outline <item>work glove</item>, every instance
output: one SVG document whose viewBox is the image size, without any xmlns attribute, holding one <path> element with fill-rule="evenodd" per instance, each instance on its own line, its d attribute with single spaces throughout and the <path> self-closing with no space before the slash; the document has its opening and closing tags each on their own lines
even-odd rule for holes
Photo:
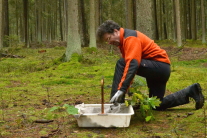
<svg viewBox="0 0 207 138">
<path fill-rule="evenodd" d="M 118 90 L 112 98 L 111 97 L 110 103 L 121 103 L 123 98 L 125 94 L 123 91 Z"/>
</svg>

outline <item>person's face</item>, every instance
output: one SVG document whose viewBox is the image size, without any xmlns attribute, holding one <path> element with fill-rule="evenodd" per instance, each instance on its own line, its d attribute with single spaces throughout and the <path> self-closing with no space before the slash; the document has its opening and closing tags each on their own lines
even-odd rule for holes
<svg viewBox="0 0 207 138">
<path fill-rule="evenodd" d="M 111 45 L 118 46 L 120 46 L 120 35 L 119 30 L 116 29 L 115 28 L 113 33 L 108 33 L 104 34 L 103 39 L 104 41 Z"/>
</svg>

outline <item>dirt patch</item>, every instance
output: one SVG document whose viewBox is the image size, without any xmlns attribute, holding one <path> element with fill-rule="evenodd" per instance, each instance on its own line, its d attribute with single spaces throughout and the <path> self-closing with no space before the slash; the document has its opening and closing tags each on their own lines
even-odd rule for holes
<svg viewBox="0 0 207 138">
<path fill-rule="evenodd" d="M 178 57 L 178 60 L 181 61 L 187 61 L 192 60 L 203 59 L 207 58 L 207 48 L 203 48 L 185 47 L 173 47 L 175 46 L 163 47 L 161 46 L 162 49 L 165 49 L 169 56 L 170 57 Z M 44 47 L 48 48 L 59 47 L 65 47 L 67 46 L 67 42 L 63 41 L 53 41 L 51 42 L 47 41 L 43 41 L 45 42 L 37 43 L 39 42 L 34 42 L 30 43 L 30 47 L 33 48 L 40 48 Z M 103 44 L 98 44 L 97 47 L 103 49 L 108 49 L 106 50 L 110 51 L 115 54 L 120 55 L 120 53 L 119 49 L 114 46 L 111 46 Z M 206 66 L 207 66 L 207 65 L 203 65 Z"/>
<path fill-rule="evenodd" d="M 6 86 L 9 88 L 14 87 L 18 87 L 23 85 L 27 85 L 26 84 L 21 82 L 22 81 L 13 81 L 15 80 L 10 81 L 11 85 Z"/>
<path fill-rule="evenodd" d="M 203 48 L 187 47 L 176 47 L 172 46 L 166 47 L 159 46 L 163 49 L 166 50 L 167 53 L 170 58 L 175 57 L 177 57 L 178 61 L 185 61 L 201 59 L 206 59 L 207 57 L 207 48 Z M 106 50 L 110 51 L 112 50 L 114 54 L 120 55 L 120 53 L 119 49 L 114 46 L 111 47 L 107 45 L 102 44 L 97 46 L 99 47 L 97 48 L 108 49 Z"/>
<path fill-rule="evenodd" d="M 203 67 L 207 67 L 207 63 L 205 63 L 204 62 Z"/>
<path fill-rule="evenodd" d="M 67 46 L 67 42 L 63 41 L 54 41 L 50 42 L 48 41 L 44 41 L 42 42 L 31 42 L 30 45 L 31 48 L 46 48 L 61 47 L 66 47 Z"/>
<path fill-rule="evenodd" d="M 170 57 L 178 57 L 178 60 L 181 61 L 197 60 L 198 59 L 206 59 L 207 57 L 207 48 L 196 48 L 184 47 L 180 48 L 174 47 L 163 47 L 163 49 L 165 49 L 169 56 Z"/>
</svg>

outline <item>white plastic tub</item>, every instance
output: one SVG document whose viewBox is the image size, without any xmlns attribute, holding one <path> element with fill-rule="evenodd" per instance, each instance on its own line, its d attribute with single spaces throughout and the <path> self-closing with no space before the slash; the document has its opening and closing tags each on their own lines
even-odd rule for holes
<svg viewBox="0 0 207 138">
<path fill-rule="evenodd" d="M 76 108 L 78 108 L 80 114 L 77 114 L 73 116 L 77 119 L 78 126 L 81 127 L 128 127 L 130 123 L 131 117 L 134 113 L 132 106 L 130 106 L 126 107 L 124 104 L 120 106 L 119 111 L 115 113 L 109 113 L 105 113 L 105 111 L 108 112 L 109 109 L 112 104 L 104 104 L 104 110 L 104 114 L 101 114 L 101 104 L 84 104 L 80 105 L 77 105 Z"/>
</svg>

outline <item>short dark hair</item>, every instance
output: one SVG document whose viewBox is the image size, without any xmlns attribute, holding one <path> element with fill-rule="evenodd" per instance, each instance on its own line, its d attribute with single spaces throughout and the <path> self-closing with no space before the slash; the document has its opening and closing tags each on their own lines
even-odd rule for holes
<svg viewBox="0 0 207 138">
<path fill-rule="evenodd" d="M 114 29 L 120 30 L 120 26 L 118 25 L 119 24 L 111 20 L 107 20 L 99 26 L 96 32 L 96 38 L 98 42 L 102 42 L 103 40 L 103 35 L 106 33 L 113 33 L 114 31 Z"/>
</svg>

